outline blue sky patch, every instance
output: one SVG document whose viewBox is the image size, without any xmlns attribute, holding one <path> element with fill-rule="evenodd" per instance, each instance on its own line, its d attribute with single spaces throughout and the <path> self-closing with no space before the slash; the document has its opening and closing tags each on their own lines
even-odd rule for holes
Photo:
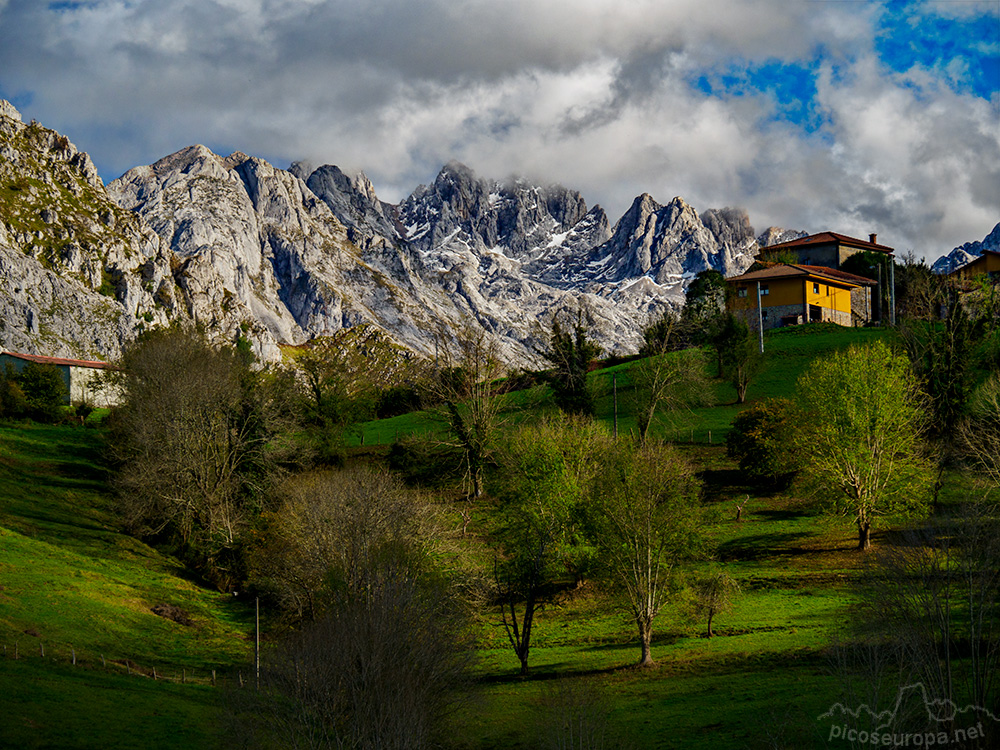
<svg viewBox="0 0 1000 750">
<path fill-rule="evenodd" d="M 915 7 L 913 3 L 891 2 L 886 7 L 876 31 L 875 49 L 884 64 L 893 71 L 904 72 L 918 66 L 935 74 L 955 90 L 988 99 L 1000 89 L 1000 4 L 993 2 L 963 3 L 963 7 L 973 11 L 982 8 L 980 13 L 971 12 L 965 18 L 955 18 L 941 13 L 947 3 L 930 3 Z"/>
<path fill-rule="evenodd" d="M 750 65 L 744 62 L 735 62 L 724 70 L 716 72 L 706 72 L 692 80 L 690 85 L 708 95 L 726 98 L 748 95 L 764 95 L 770 98 L 774 107 L 773 119 L 791 123 L 810 133 L 819 130 L 825 122 L 824 116 L 816 101 L 817 90 L 816 83 L 818 63 L 807 65 L 785 63 L 777 60 L 771 60 L 762 64 Z"/>
</svg>

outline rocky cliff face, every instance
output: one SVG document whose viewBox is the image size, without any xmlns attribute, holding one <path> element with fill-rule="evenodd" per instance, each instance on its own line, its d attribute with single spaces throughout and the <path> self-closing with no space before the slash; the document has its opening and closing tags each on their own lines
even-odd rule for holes
<svg viewBox="0 0 1000 750">
<path fill-rule="evenodd" d="M 988 235 L 981 241 L 975 241 L 967 243 L 955 248 L 949 253 L 940 257 L 932 264 L 931 269 L 934 273 L 941 274 L 949 273 L 981 256 L 987 250 L 1000 252 L 1000 223 L 998 223 Z"/>
<path fill-rule="evenodd" d="M 759 246 L 782 234 L 776 228 L 756 239 L 744 210 L 712 208 L 700 215 L 679 197 L 664 206 L 643 194 L 612 229 L 603 208 L 588 208 L 580 193 L 558 186 L 537 186 L 522 180 L 487 181 L 457 162 L 446 165 L 431 185 L 420 187 L 397 206 L 381 202 L 364 174 L 349 175 L 331 164 L 312 169 L 299 162 L 286 171 L 240 152 L 224 157 L 195 145 L 147 166 L 136 167 L 104 189 L 89 159 L 56 133 L 23 122 L 6 102 L 0 109 L 0 200 L 0 277 L 21 280 L 0 293 L 5 346 L 44 353 L 111 357 L 144 326 L 191 318 L 219 339 L 249 338 L 263 359 L 278 359 L 280 344 L 296 344 L 364 323 L 385 331 L 399 343 L 425 355 L 469 326 L 492 332 L 511 361 L 531 363 L 550 318 L 562 310 L 585 310 L 595 339 L 608 352 L 630 353 L 639 345 L 643 324 L 681 301 L 686 282 L 709 267 L 731 275 L 747 268 Z"/>
<path fill-rule="evenodd" d="M 176 297 L 168 259 L 161 251 L 158 236 L 137 217 L 110 199 L 88 155 L 78 151 L 69 139 L 34 122 L 23 124 L 19 113 L 9 103 L 0 101 L 0 346 L 12 350 L 43 355 L 107 359 L 115 357 L 142 326 L 166 323 L 173 313 Z"/>
</svg>

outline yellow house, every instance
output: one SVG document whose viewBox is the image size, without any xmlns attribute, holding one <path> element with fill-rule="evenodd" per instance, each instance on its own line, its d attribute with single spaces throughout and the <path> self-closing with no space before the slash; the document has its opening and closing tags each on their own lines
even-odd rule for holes
<svg viewBox="0 0 1000 750">
<path fill-rule="evenodd" d="M 971 281 L 979 276 L 985 276 L 992 281 L 1000 280 L 1000 252 L 992 250 L 985 250 L 981 256 L 951 272 L 948 276 L 963 281 Z"/>
<path fill-rule="evenodd" d="M 765 330 L 780 326 L 825 321 L 847 326 L 862 325 L 871 321 L 871 288 L 877 285 L 872 280 L 823 266 L 775 264 L 727 280 L 728 289 L 727 308 L 756 331 L 761 323 Z"/>
</svg>

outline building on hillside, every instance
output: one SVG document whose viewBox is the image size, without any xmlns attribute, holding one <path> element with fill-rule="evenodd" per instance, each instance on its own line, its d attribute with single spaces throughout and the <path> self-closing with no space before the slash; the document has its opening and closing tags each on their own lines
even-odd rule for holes
<svg viewBox="0 0 1000 750">
<path fill-rule="evenodd" d="M 871 296 L 876 302 L 869 318 L 880 324 L 884 315 L 890 324 L 895 324 L 895 311 L 894 248 L 879 244 L 875 233 L 871 233 L 867 241 L 832 232 L 822 232 L 787 242 L 761 248 L 760 257 L 763 261 L 794 264 L 800 266 L 822 266 L 832 269 L 840 270 L 847 259 L 859 253 L 866 252 L 885 257 L 884 272 L 885 277 L 875 283 L 876 288 Z M 885 304 L 878 304 L 877 300 L 883 300 Z"/>
<path fill-rule="evenodd" d="M 984 250 L 981 256 L 954 270 L 948 274 L 951 278 L 960 281 L 971 281 L 980 276 L 984 276 L 993 283 L 1000 281 L 1000 251 L 990 250 Z"/>
<path fill-rule="evenodd" d="M 101 379 L 97 379 L 100 374 L 114 368 L 106 362 L 69 359 L 18 353 L 0 350 L 0 369 L 6 371 L 8 366 L 19 372 L 30 363 L 56 366 L 62 373 L 67 392 L 66 403 L 75 403 L 85 402 L 96 407 L 105 407 L 117 405 L 119 398 L 117 390 Z"/>
<path fill-rule="evenodd" d="M 728 279 L 727 308 L 753 330 L 768 329 L 788 325 L 796 325 L 811 322 L 831 322 L 846 326 L 859 326 L 871 322 L 871 290 L 877 283 L 866 278 L 823 266 L 780 264 L 759 264 L 759 269 Z"/>
<path fill-rule="evenodd" d="M 761 256 L 764 260 L 773 259 L 778 262 L 787 262 L 809 266 L 823 266 L 839 270 L 846 259 L 860 252 L 872 252 L 894 257 L 894 249 L 877 243 L 877 234 L 871 233 L 867 241 L 832 232 L 822 232 L 787 242 L 762 248 Z"/>
</svg>

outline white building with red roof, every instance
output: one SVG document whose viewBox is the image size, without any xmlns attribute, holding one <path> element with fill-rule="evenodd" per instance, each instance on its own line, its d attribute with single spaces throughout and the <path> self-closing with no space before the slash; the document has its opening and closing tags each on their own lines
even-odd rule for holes
<svg viewBox="0 0 1000 750">
<path fill-rule="evenodd" d="M 53 366 L 59 369 L 63 376 L 67 394 L 67 403 L 74 404 L 84 402 L 96 407 L 115 406 L 118 402 L 118 391 L 102 375 L 114 367 L 106 362 L 73 359 L 18 353 L 0 350 L 0 369 L 5 371 L 9 366 L 19 373 L 30 363 Z"/>
</svg>

